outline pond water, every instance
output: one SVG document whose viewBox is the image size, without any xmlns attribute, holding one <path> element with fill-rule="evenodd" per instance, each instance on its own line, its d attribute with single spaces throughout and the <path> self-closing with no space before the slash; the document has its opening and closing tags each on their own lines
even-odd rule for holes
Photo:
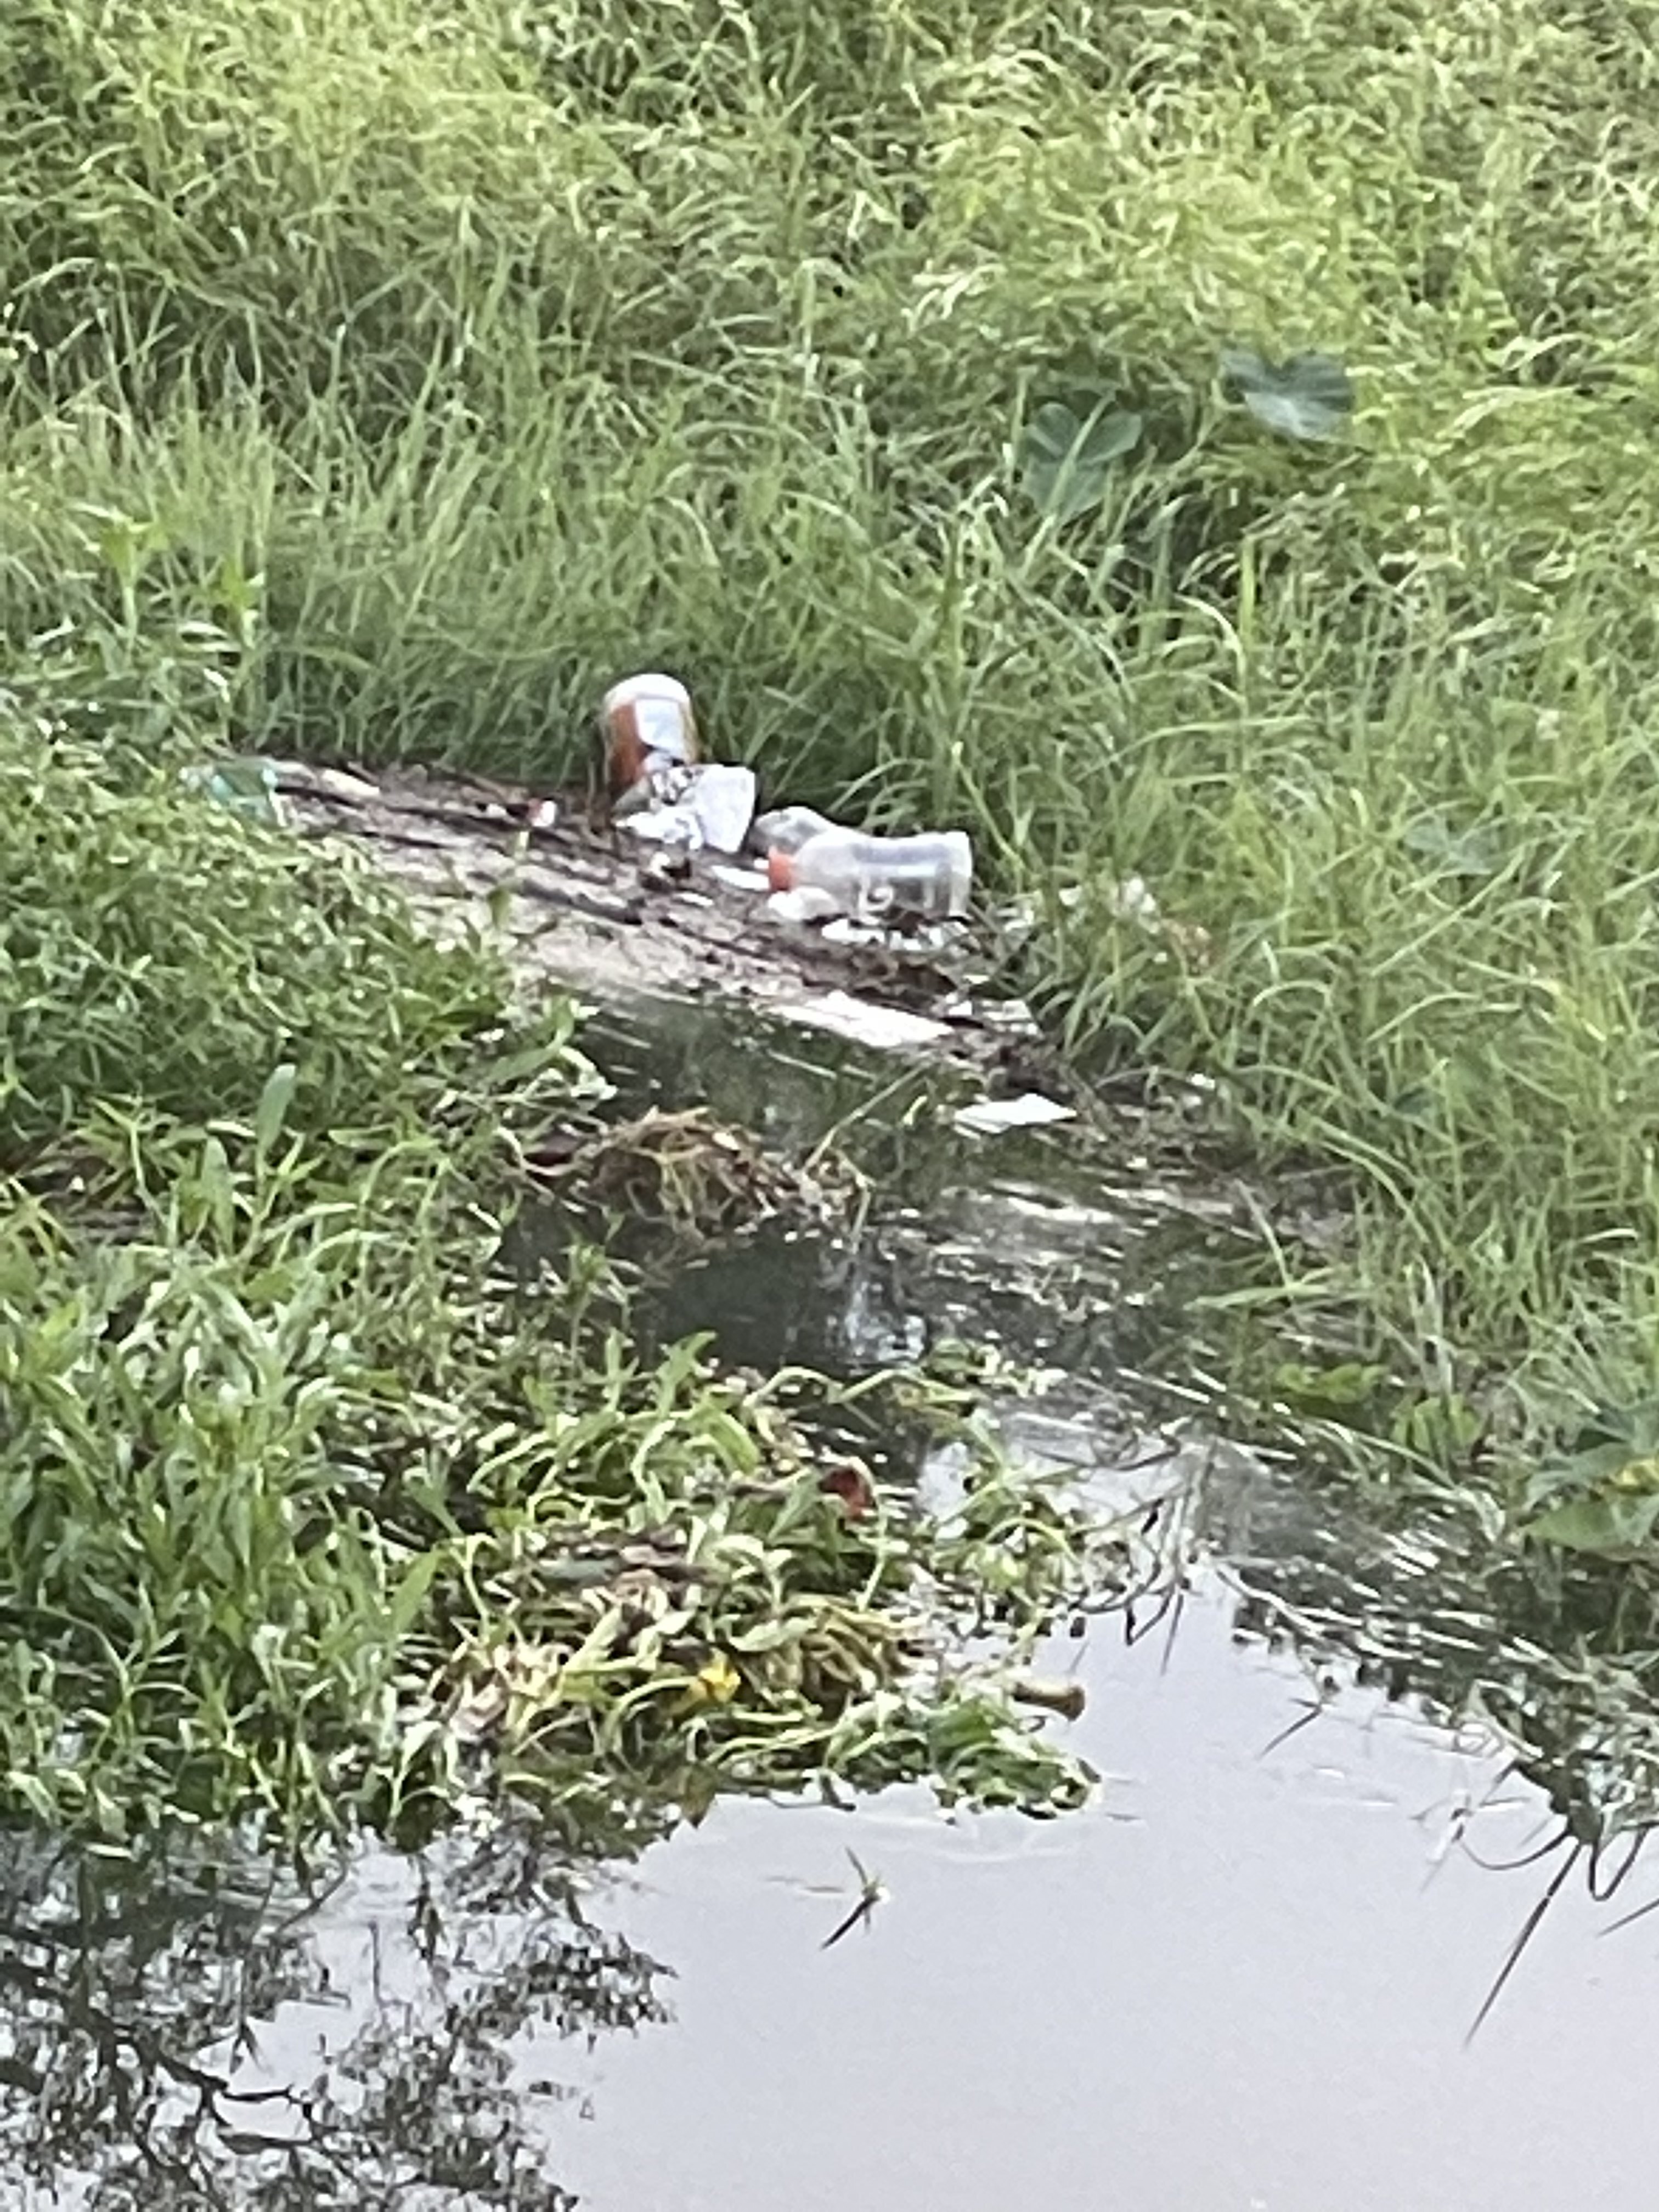
<svg viewBox="0 0 1659 2212">
<path fill-rule="evenodd" d="M 1361 1524 L 1303 1475 L 1184 1431 L 1177 1344 L 1194 1291 L 1222 1279 L 1243 1228 L 1224 1187 L 1079 1155 L 1065 1132 L 979 1144 L 941 1139 L 925 1078 L 817 1041 L 796 1046 L 701 1019 L 609 1026 L 605 1054 L 637 1097 L 696 1097 L 793 1146 L 861 1125 L 894 1213 L 855 1250 L 781 1232 L 761 1237 L 664 1280 L 654 1326 L 711 1328 L 735 1360 L 812 1359 L 848 1372 L 953 1335 L 994 1339 L 1058 1370 L 1049 1388 L 1008 1413 L 1018 1448 L 1117 1498 L 1182 1490 L 1199 1499 L 1212 1560 L 1174 1604 L 1056 1642 L 1043 1668 L 1087 1690 L 1073 1738 L 1105 1778 L 1097 1805 L 1057 1822 L 939 1813 L 923 1791 L 898 1792 L 850 1810 L 726 1800 L 623 1870 L 566 1864 L 527 1838 L 453 1838 L 418 1861 L 365 1849 L 319 1899 L 241 1870 L 126 1875 L 14 1839 L 0 1881 L 0 2203 L 118 2212 L 146 2206 L 626 2212 L 1006 2212 L 1009 2204 L 1150 2206 L 1158 2212 L 1647 2212 L 1659 2166 L 1659 2112 L 1639 2090 L 1639 2057 L 1659 1988 L 1659 1916 L 1617 1927 L 1650 1893 L 1642 1864 L 1602 1902 L 1559 1851 L 1520 1864 L 1559 1833 L 1550 1799 L 1489 1734 L 1442 1726 L 1420 1692 L 1490 1663 L 1499 1637 L 1437 1559 L 1449 1532 Z M 1547 1894 L 1549 1908 L 1487 2019 L 1468 2039 L 1516 1938 Z M 867 1922 L 825 1948 L 860 1893 L 850 1853 L 884 1888 Z"/>
<path fill-rule="evenodd" d="M 1540 2212 L 1573 2203 L 1629 2212 L 1652 2203 L 1659 2113 L 1618 2090 L 1653 2009 L 1657 1935 L 1636 1927 L 1599 1942 L 1600 1915 L 1581 1887 L 1562 1894 L 1508 1994 L 1468 2050 L 1468 2029 L 1545 1875 L 1486 1871 L 1469 1854 L 1516 1856 L 1538 1838 L 1537 1797 L 1504 1781 L 1502 1757 L 1363 1693 L 1339 1700 L 1319 1723 L 1275 1745 L 1306 1702 L 1299 1670 L 1232 1640 L 1224 1592 L 1190 1606 L 1171 1644 L 1092 1643 L 1082 1662 L 1091 1699 L 1078 1735 L 1112 1779 L 1100 1808 L 1047 1828 L 1000 1818 L 943 1824 L 911 1804 L 836 1814 L 724 1805 L 705 1826 L 646 1857 L 637 1891 L 607 1901 L 605 1917 L 677 1968 L 674 2027 L 603 2045 L 582 2071 L 592 2114 L 562 2135 L 563 2172 L 592 2204 L 626 2212 L 838 2212 L 847 2205 L 1001 2212 L 1011 2203 L 1149 2205 L 1188 2212 Z M 821 1952 L 843 1904 L 806 1886 L 853 1879 L 841 1853 L 849 1841 L 891 1890 L 869 1929 Z"/>
</svg>

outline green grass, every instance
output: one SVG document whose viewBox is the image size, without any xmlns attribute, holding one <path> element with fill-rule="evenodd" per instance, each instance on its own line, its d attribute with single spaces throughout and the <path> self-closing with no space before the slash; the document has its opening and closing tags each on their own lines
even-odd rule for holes
<svg viewBox="0 0 1659 2212">
<path fill-rule="evenodd" d="M 1084 898 L 1052 912 L 1040 987 L 1079 1060 L 1148 1059 L 1216 1075 L 1267 1152 L 1332 1164 L 1349 1177 L 1357 1235 L 1337 1262 L 1284 1261 L 1292 1314 L 1343 1309 L 1369 1349 L 1433 1394 L 1477 1400 L 1522 1447 L 1597 1397 L 1627 1401 L 1653 1383 L 1659 1056 L 1655 561 L 1659 252 L 1646 210 L 1659 154 L 1659 4 L 1589 0 L 1230 0 L 1194 9 L 1065 0 L 849 0 L 809 17 L 781 0 L 27 0 L 0 27 L 0 249 L 11 378 L 0 413 L 0 621 L 21 695 L 127 681 L 139 703 L 215 642 L 217 714 L 246 743 L 554 777 L 571 769 L 594 696 L 624 667 L 668 662 L 693 683 L 714 738 L 793 797 L 975 829 L 991 876 Z M 1020 434 L 1040 403 L 1108 391 L 1146 422 L 1092 513 L 1057 527 L 1021 491 Z M 1348 432 L 1318 447 L 1278 440 L 1217 388 L 1218 348 L 1337 355 L 1359 401 Z M 1171 961 L 1112 904 L 1128 872 L 1212 938 L 1209 962 Z"/>
</svg>

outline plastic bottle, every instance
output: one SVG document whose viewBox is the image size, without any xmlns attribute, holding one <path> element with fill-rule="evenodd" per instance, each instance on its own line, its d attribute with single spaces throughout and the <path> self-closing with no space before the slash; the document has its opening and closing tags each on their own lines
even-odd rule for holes
<svg viewBox="0 0 1659 2212">
<path fill-rule="evenodd" d="M 813 890 L 833 898 L 840 911 L 860 921 L 878 921 L 899 911 L 933 919 L 959 916 L 966 913 L 972 878 L 972 850 L 967 834 L 956 831 L 893 837 L 877 836 L 836 827 L 812 836 L 793 854 L 774 848 L 768 858 L 769 879 L 773 890 Z"/>
</svg>

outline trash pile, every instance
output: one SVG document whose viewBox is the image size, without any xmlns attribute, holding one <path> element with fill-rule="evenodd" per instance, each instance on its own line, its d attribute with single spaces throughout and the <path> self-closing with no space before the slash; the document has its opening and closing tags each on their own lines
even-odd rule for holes
<svg viewBox="0 0 1659 2212">
<path fill-rule="evenodd" d="M 643 674 L 626 679 L 607 691 L 600 710 L 611 822 L 640 837 L 685 854 L 704 850 L 731 855 L 740 852 L 755 814 L 758 786 L 752 769 L 703 762 L 690 694 L 677 679 L 660 674 Z"/>
<path fill-rule="evenodd" d="M 761 812 L 756 770 L 706 758 L 690 693 L 678 678 L 653 671 L 616 682 L 599 701 L 587 789 L 586 835 L 562 796 L 411 765 L 374 771 L 253 756 L 186 769 L 185 780 L 206 799 L 269 829 L 328 835 L 344 826 L 424 898 L 459 895 L 505 930 L 529 968 L 592 988 L 694 995 L 709 988 L 765 1006 L 769 1016 L 883 1051 L 932 1054 L 978 1068 L 991 1091 L 952 1113 L 961 1132 L 981 1139 L 1075 1121 L 1077 1109 L 1030 1083 L 1060 1085 L 1029 1004 L 1003 989 L 1010 961 L 1043 920 L 1037 899 L 1027 896 L 987 912 L 969 938 L 975 853 L 961 830 L 872 836 L 796 803 Z M 1139 878 L 1092 892 L 1188 957 L 1206 955 L 1201 933 L 1165 920 Z M 618 864 L 623 839 L 642 847 L 638 867 Z M 823 962 L 820 947 L 879 957 Z M 1080 889 L 1057 893 L 1061 915 L 1084 895 Z M 825 964 L 854 988 L 825 988 Z"/>
<path fill-rule="evenodd" d="M 714 870 L 727 887 L 766 893 L 768 911 L 781 922 L 817 926 L 831 942 L 891 944 L 933 951 L 957 933 L 968 913 L 974 872 L 970 839 L 961 830 L 890 837 L 855 831 L 798 805 L 757 816 L 757 781 L 753 769 L 704 761 L 690 696 L 678 678 L 650 672 L 627 678 L 607 691 L 601 706 L 602 769 L 609 821 L 614 828 L 659 845 L 662 857 L 652 872 L 668 880 L 682 880 L 696 853 L 743 859 L 749 865 Z"/>
</svg>

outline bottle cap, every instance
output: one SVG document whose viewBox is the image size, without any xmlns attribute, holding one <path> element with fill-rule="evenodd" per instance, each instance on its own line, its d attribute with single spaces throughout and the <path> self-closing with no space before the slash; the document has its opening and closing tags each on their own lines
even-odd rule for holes
<svg viewBox="0 0 1659 2212">
<path fill-rule="evenodd" d="M 774 847 L 767 854 L 767 873 L 769 888 L 774 892 L 788 891 L 793 888 L 794 878 L 793 855 Z"/>
</svg>

